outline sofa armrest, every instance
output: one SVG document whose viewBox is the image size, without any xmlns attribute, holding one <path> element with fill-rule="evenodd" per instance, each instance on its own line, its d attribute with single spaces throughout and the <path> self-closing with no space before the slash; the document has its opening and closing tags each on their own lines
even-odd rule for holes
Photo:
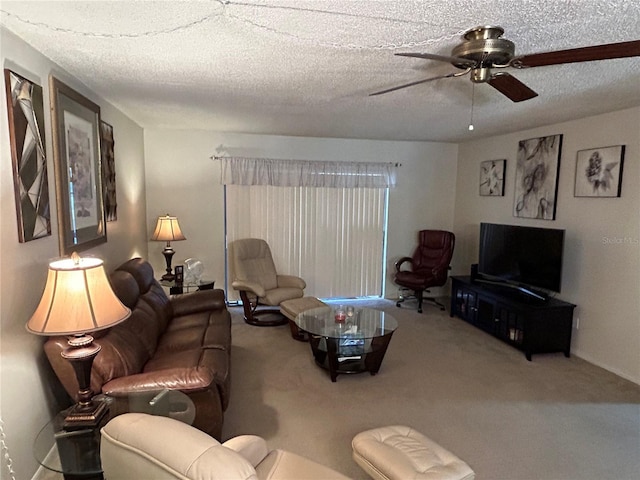
<svg viewBox="0 0 640 480">
<path fill-rule="evenodd" d="M 172 368 L 150 372 L 141 373 L 122 377 L 116 378 L 104 384 L 102 388 L 102 393 L 112 396 L 122 396 L 136 392 L 149 392 L 166 389 L 186 391 L 193 390 L 202 390 L 211 387 L 214 382 L 214 373 L 210 368 L 198 367 L 192 368 Z"/>
<path fill-rule="evenodd" d="M 262 437 L 251 435 L 241 435 L 230 439 L 223 443 L 222 445 L 235 451 L 241 455 L 251 463 L 255 468 L 266 457 L 269 452 L 266 442 Z"/>
<path fill-rule="evenodd" d="M 172 296 L 170 301 L 172 306 L 174 316 L 181 316 L 205 311 L 218 310 L 222 310 L 226 309 L 224 291 L 220 289 L 215 289 L 211 290 L 204 290 L 176 296 Z"/>
<path fill-rule="evenodd" d="M 299 288 L 304 290 L 306 287 L 306 282 L 301 278 L 296 276 L 288 275 L 277 275 L 277 281 L 278 287 L 288 287 Z"/>
<path fill-rule="evenodd" d="M 266 293 L 264 287 L 257 283 L 243 280 L 235 280 L 232 282 L 232 286 L 235 290 L 242 291 L 247 291 L 259 297 L 264 297 Z"/>
</svg>

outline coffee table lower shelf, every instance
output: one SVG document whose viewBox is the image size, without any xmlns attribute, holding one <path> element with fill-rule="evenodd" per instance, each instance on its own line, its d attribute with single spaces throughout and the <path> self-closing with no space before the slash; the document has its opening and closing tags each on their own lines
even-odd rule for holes
<svg viewBox="0 0 640 480">
<path fill-rule="evenodd" d="M 344 339 L 315 335 L 309 335 L 310 344 L 316 364 L 328 371 L 332 382 L 336 382 L 338 374 L 350 374 L 368 372 L 373 376 L 379 371 L 393 332 L 367 340 L 362 347 L 348 347 L 340 346 L 339 342 Z"/>
</svg>

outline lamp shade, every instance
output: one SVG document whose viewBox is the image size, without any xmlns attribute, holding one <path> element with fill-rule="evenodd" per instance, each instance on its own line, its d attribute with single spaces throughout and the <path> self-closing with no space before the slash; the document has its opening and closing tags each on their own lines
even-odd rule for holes
<svg viewBox="0 0 640 480">
<path fill-rule="evenodd" d="M 186 240 L 186 238 L 181 231 L 177 218 L 178 217 L 168 215 L 158 217 L 156 227 L 151 239 L 155 241 L 166 241 L 168 242 L 173 241 Z"/>
<path fill-rule="evenodd" d="M 128 318 L 131 313 L 130 309 L 123 305 L 113 291 L 104 269 L 102 260 L 90 257 L 81 258 L 75 252 L 72 257 L 54 261 L 49 264 L 48 277 L 41 300 L 35 312 L 27 324 L 27 329 L 33 333 L 43 335 L 68 335 L 92 332 L 113 326 Z"/>
</svg>

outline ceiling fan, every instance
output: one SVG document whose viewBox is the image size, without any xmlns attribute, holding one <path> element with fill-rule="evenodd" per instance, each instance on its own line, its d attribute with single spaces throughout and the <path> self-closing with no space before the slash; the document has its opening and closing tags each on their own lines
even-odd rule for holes
<svg viewBox="0 0 640 480">
<path fill-rule="evenodd" d="M 463 34 L 463 42 L 452 49 L 451 56 L 423 53 L 397 53 L 398 56 L 413 57 L 446 62 L 463 71 L 420 80 L 376 92 L 369 95 L 378 95 L 439 79 L 460 77 L 469 74 L 472 83 L 487 83 L 514 102 L 529 100 L 539 95 L 515 77 L 504 71 L 493 72 L 493 69 L 503 69 L 509 67 L 518 69 L 560 64 L 592 61 L 627 57 L 640 56 L 640 40 L 553 51 L 516 56 L 514 43 L 501 37 L 504 33 L 504 28 L 497 26 L 481 26 L 470 29 Z"/>
</svg>

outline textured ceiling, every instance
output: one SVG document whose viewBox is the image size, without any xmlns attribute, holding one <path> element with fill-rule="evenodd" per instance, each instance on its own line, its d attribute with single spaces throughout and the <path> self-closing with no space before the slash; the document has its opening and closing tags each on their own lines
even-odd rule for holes
<svg viewBox="0 0 640 480">
<path fill-rule="evenodd" d="M 461 141 L 530 128 L 640 105 L 640 57 L 524 69 L 509 72 L 540 94 L 534 99 L 515 104 L 487 84 L 472 85 L 468 76 L 439 80 L 371 98 L 370 92 L 458 70 L 444 62 L 395 56 L 399 52 L 424 52 L 449 55 L 465 30 L 480 25 L 502 25 L 505 37 L 516 44 L 516 55 L 640 39 L 640 1 L 636 0 L 341 0 L 212 0 L 208 1 L 166 1 L 0 2 L 2 25 L 44 54 L 144 127 L 197 128 L 228 132 L 306 136 L 406 140 Z M 468 131 L 474 89 L 473 132 Z"/>
</svg>

